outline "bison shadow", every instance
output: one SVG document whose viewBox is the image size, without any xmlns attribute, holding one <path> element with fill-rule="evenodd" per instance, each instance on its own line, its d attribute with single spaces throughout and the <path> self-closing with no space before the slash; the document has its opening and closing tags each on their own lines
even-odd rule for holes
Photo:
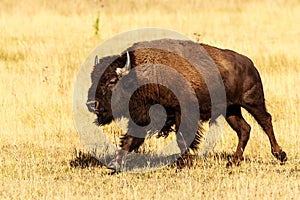
<svg viewBox="0 0 300 200">
<path fill-rule="evenodd" d="M 176 154 L 175 154 L 163 157 L 157 157 L 154 162 L 149 163 L 147 160 L 136 157 L 134 156 L 130 159 L 138 159 L 136 163 L 135 161 L 134 167 L 133 165 L 127 165 L 126 168 L 128 171 L 133 170 L 136 168 L 142 169 L 157 168 L 154 166 L 163 166 L 161 167 L 167 166 L 171 168 L 177 168 L 177 163 L 172 161 L 176 160 L 176 158 L 180 155 Z M 80 151 L 75 156 L 69 163 L 71 168 L 92 168 L 96 167 L 97 168 L 106 167 L 106 165 L 102 162 L 89 153 Z M 233 157 L 233 153 L 229 153 L 224 151 L 222 152 L 218 152 L 211 154 L 204 158 L 197 155 L 189 155 L 188 159 L 191 164 L 192 162 L 194 166 L 198 163 L 202 161 L 204 161 L 204 162 L 209 159 L 221 161 L 230 161 Z M 112 160 L 114 156 L 108 156 L 103 160 Z M 253 162 L 248 158 L 244 158 L 248 162 Z M 168 164 L 168 163 L 172 163 L 173 164 Z"/>
<path fill-rule="evenodd" d="M 97 158 L 93 157 L 90 153 L 86 153 L 81 151 L 79 151 L 78 155 L 76 152 L 75 158 L 72 159 L 69 164 L 71 168 L 87 168 L 96 167 L 100 167 L 104 166 L 104 164 L 100 162 Z"/>
</svg>

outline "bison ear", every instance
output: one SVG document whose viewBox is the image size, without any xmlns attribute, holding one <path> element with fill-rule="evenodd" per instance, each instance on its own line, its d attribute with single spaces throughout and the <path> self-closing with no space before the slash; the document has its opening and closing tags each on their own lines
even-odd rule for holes
<svg viewBox="0 0 300 200">
<path fill-rule="evenodd" d="M 122 68 L 118 68 L 117 67 L 116 72 L 119 78 L 128 74 L 131 68 L 130 59 L 130 57 L 128 51 L 126 53 L 127 56 L 127 60 L 125 66 Z"/>
</svg>

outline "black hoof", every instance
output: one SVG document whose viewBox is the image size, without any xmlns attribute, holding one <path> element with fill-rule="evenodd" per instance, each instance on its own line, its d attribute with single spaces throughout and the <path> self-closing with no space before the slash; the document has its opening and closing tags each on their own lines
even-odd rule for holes
<svg viewBox="0 0 300 200">
<path fill-rule="evenodd" d="M 180 157 L 177 161 L 176 164 L 177 167 L 176 172 L 179 172 L 180 171 L 187 166 L 187 160 Z"/>
<path fill-rule="evenodd" d="M 179 158 L 178 159 L 176 163 L 177 169 L 177 171 L 183 170 L 181 169 L 185 168 L 189 168 L 193 165 L 193 161 L 190 155 L 186 154 L 184 154 Z"/>
<path fill-rule="evenodd" d="M 282 162 L 282 163 L 287 161 L 287 154 L 283 151 L 279 152 L 280 153 L 276 152 L 272 154 L 276 157 L 276 158 Z"/>
<path fill-rule="evenodd" d="M 231 159 L 233 160 L 230 159 L 226 165 L 226 168 L 230 168 L 236 166 L 240 166 L 240 161 L 245 159 L 243 158 L 243 156 L 241 159 Z"/>
<path fill-rule="evenodd" d="M 112 160 L 109 164 L 108 162 L 107 168 L 115 171 L 118 172 L 121 170 L 121 166 L 120 165 L 116 160 Z"/>
<path fill-rule="evenodd" d="M 230 161 L 226 164 L 226 168 L 231 168 L 233 165 L 234 164 Z"/>
</svg>

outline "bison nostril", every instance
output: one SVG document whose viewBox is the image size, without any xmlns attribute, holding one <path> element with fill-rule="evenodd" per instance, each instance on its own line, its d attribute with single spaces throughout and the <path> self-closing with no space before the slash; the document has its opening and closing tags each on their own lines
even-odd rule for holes
<svg viewBox="0 0 300 200">
<path fill-rule="evenodd" d="M 99 103 L 97 100 L 90 100 L 92 101 L 88 101 L 86 104 L 86 106 L 87 106 L 89 111 L 92 112 L 96 112 L 97 109 L 98 111 Z"/>
</svg>

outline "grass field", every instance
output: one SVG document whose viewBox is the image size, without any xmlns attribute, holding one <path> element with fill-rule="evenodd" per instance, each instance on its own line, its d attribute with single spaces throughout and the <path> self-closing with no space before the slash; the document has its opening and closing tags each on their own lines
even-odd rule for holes
<svg viewBox="0 0 300 200">
<path fill-rule="evenodd" d="M 169 1 L 165 0 L 133 1 L 54 0 L 50 1 L 36 0 L 0 0 L 0 108 L 0 199 L 298 199 L 300 195 L 300 139 L 299 134 L 300 86 L 300 2 L 296 0 L 286 1 L 277 0 L 247 1 L 238 0 L 186 1 Z M 268 111 L 272 114 L 275 133 L 279 142 L 288 154 L 288 162 L 284 165 L 280 165 L 271 154 L 267 137 L 252 118 L 245 113 L 245 117 L 252 127 L 251 137 L 245 152 L 245 160 L 240 167 L 226 169 L 227 155 L 231 155 L 235 150 L 237 142 L 236 134 L 227 126 L 224 127 L 222 138 L 206 161 L 198 160 L 192 168 L 176 173 L 175 168 L 170 166 L 160 170 L 144 173 L 123 173 L 110 175 L 108 170 L 100 165 L 74 153 L 74 149 L 84 151 L 73 122 L 72 107 L 73 88 L 77 73 L 88 54 L 100 43 L 118 33 L 142 27 L 161 27 L 175 30 L 201 42 L 224 48 L 233 49 L 251 58 L 260 72 L 263 81 Z M 77 163 L 80 167 L 71 167 L 70 163 Z"/>
</svg>

